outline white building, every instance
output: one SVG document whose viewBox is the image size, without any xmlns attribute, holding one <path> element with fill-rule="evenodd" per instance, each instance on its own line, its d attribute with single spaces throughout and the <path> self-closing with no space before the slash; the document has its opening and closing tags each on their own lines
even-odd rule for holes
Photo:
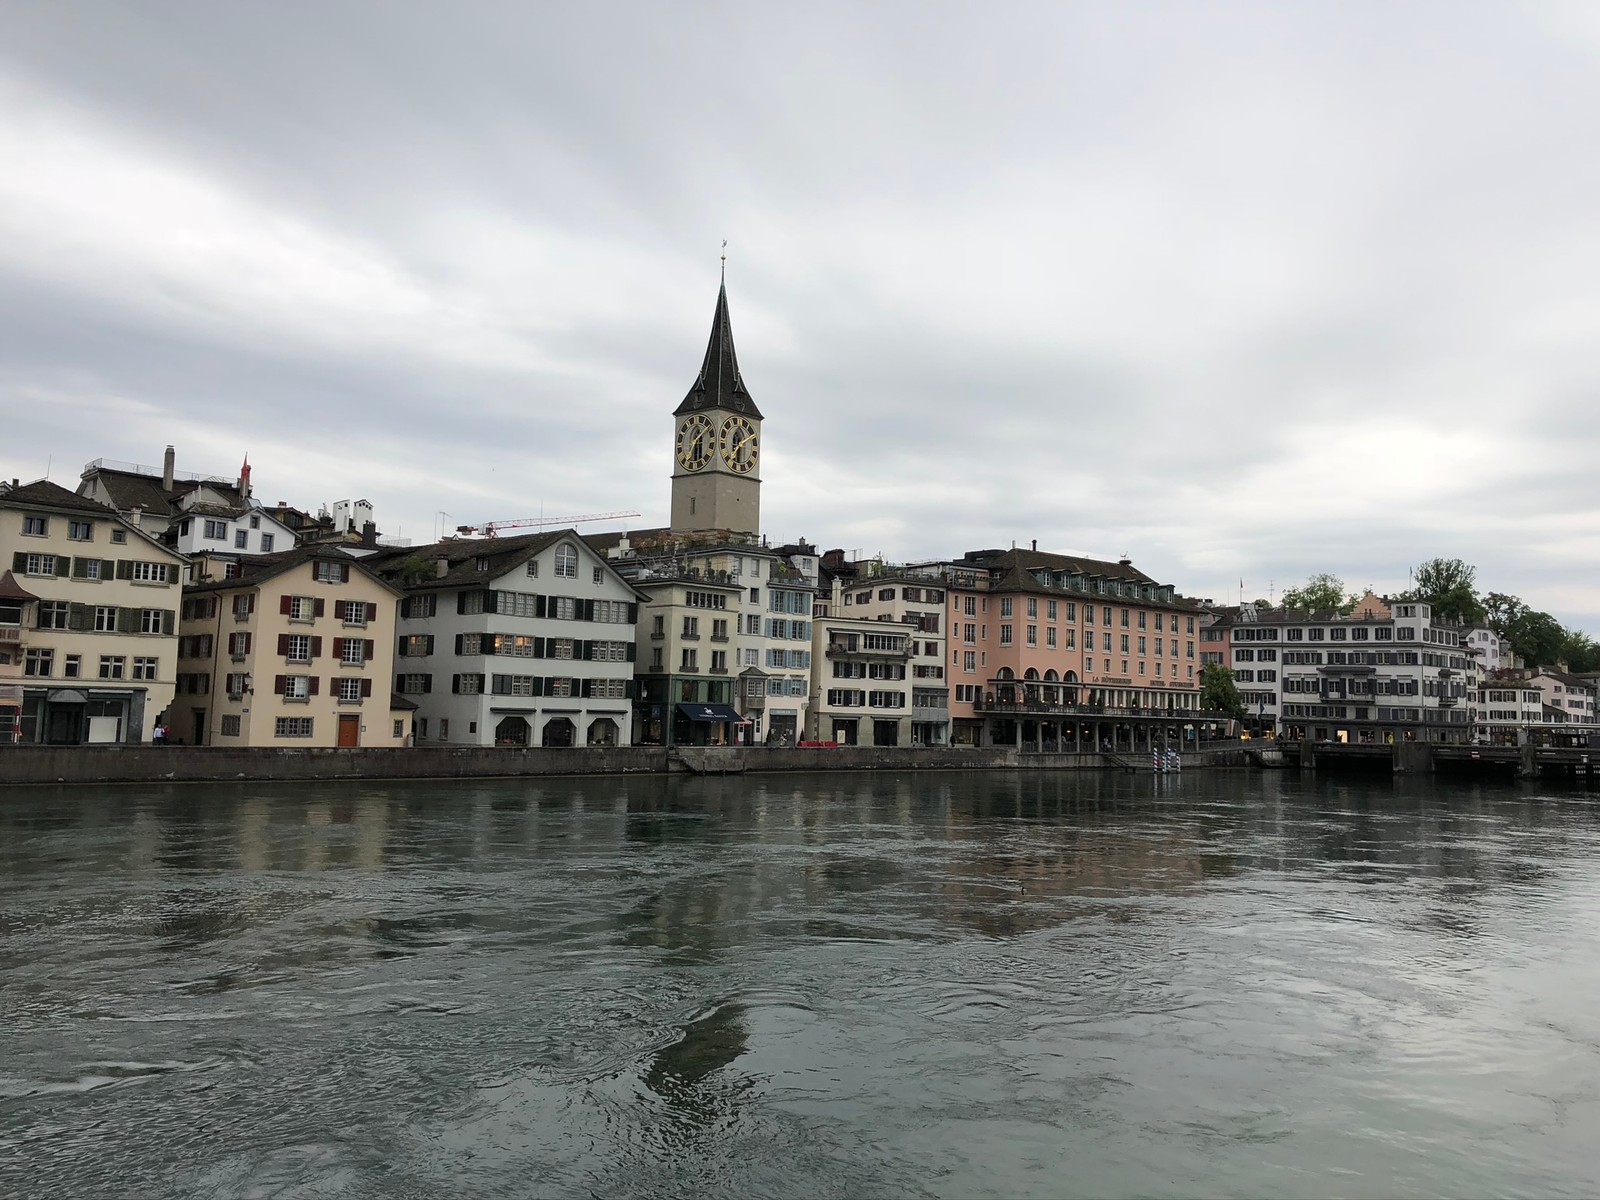
<svg viewBox="0 0 1600 1200">
<path fill-rule="evenodd" d="M 395 692 L 417 703 L 416 743 L 561 747 L 625 745 L 632 743 L 633 678 L 640 595 L 571 529 L 512 538 L 460 540 L 372 555 L 364 562 L 405 590 L 398 625 Z"/>
</svg>

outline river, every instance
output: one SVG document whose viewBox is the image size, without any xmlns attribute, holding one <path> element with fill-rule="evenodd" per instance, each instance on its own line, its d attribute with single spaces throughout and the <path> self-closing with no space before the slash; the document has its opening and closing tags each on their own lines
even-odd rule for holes
<svg viewBox="0 0 1600 1200">
<path fill-rule="evenodd" d="M 1600 1193 L 1600 813 L 1588 794 L 1503 786 L 1313 779 L 1294 773 L 1193 772 L 1180 776 L 1002 773 L 35 789 L 0 791 L 0 1194 L 55 1197 L 820 1196 L 1590 1196 Z"/>
</svg>

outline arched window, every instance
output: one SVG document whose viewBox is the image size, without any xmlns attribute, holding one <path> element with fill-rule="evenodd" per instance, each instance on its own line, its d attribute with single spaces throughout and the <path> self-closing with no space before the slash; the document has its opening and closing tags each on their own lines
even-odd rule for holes
<svg viewBox="0 0 1600 1200">
<path fill-rule="evenodd" d="M 576 578 L 578 557 L 575 548 L 569 544 L 563 544 L 557 548 L 555 555 L 555 573 L 556 577 Z"/>
<path fill-rule="evenodd" d="M 1028 667 L 1024 674 L 1024 679 L 1031 681 L 1035 681 L 1039 679 L 1039 674 L 1036 668 Z"/>
<path fill-rule="evenodd" d="M 1079 681 L 1075 671 L 1069 669 L 1064 678 L 1064 682 L 1071 683 L 1078 683 Z"/>
<path fill-rule="evenodd" d="M 618 727 L 615 721 L 609 718 L 600 718 L 592 721 L 588 731 L 588 745 L 609 747 L 616 746 L 618 741 Z"/>
<path fill-rule="evenodd" d="M 570 719 L 564 717 L 552 719 L 546 723 L 542 736 L 542 746 L 550 748 L 559 748 L 570 747 L 574 744 L 575 726 Z"/>
<path fill-rule="evenodd" d="M 495 732 L 495 741 L 497 745 L 514 746 L 528 746 L 530 738 L 530 730 L 527 720 L 520 716 L 508 716 L 498 723 Z"/>
<path fill-rule="evenodd" d="M 1014 672 L 1008 667 L 1001 667 L 998 672 L 997 678 L 1001 680 L 1010 680 L 1015 678 Z"/>
<path fill-rule="evenodd" d="M 1046 671 L 1043 678 L 1047 682 L 1056 682 L 1060 679 L 1055 669 L 1051 668 Z"/>
</svg>

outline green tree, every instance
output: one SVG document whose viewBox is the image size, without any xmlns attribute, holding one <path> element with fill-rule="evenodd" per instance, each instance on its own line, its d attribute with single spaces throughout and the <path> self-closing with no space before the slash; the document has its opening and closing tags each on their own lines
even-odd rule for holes
<svg viewBox="0 0 1600 1200">
<path fill-rule="evenodd" d="M 1285 608 L 1311 611 L 1336 610 L 1347 613 L 1358 597 L 1347 595 L 1343 581 L 1330 573 L 1319 573 L 1311 576 L 1303 586 L 1286 589 L 1281 602 Z"/>
<path fill-rule="evenodd" d="M 1547 666 L 1561 660 L 1563 650 L 1566 645 L 1568 633 L 1551 614 L 1525 609 L 1510 625 L 1506 634 L 1514 649 L 1529 666 Z"/>
<path fill-rule="evenodd" d="M 1236 684 L 1233 671 L 1219 664 L 1211 663 L 1201 667 L 1201 707 L 1207 710 L 1225 712 L 1238 721 L 1245 717 L 1245 708 Z"/>
<path fill-rule="evenodd" d="M 1469 624 L 1482 624 L 1486 618 L 1486 611 L 1475 590 L 1476 568 L 1460 559 L 1433 558 L 1417 566 L 1413 572 L 1413 586 L 1400 598 L 1429 603 L 1436 616 Z"/>
<path fill-rule="evenodd" d="M 1569 670 L 1575 672 L 1587 672 L 1600 670 L 1600 646 L 1587 634 L 1579 630 L 1567 629 L 1561 652 L 1561 659 L 1566 663 Z"/>
<path fill-rule="evenodd" d="M 1509 636 L 1511 625 L 1529 611 L 1528 606 L 1519 598 L 1505 593 L 1491 592 L 1484 595 L 1482 599 L 1488 625 L 1498 635 L 1504 637 Z"/>
</svg>

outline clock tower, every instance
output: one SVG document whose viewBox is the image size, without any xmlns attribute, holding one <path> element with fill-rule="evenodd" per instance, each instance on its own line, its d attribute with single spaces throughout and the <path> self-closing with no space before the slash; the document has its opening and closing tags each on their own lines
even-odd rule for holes
<svg viewBox="0 0 1600 1200">
<path fill-rule="evenodd" d="M 674 414 L 674 467 L 672 479 L 671 527 L 674 532 L 722 530 L 746 533 L 759 533 L 761 428 L 762 415 L 746 389 L 737 362 L 729 319 L 725 279 L 719 291 L 710 339 L 698 376 Z"/>
</svg>

